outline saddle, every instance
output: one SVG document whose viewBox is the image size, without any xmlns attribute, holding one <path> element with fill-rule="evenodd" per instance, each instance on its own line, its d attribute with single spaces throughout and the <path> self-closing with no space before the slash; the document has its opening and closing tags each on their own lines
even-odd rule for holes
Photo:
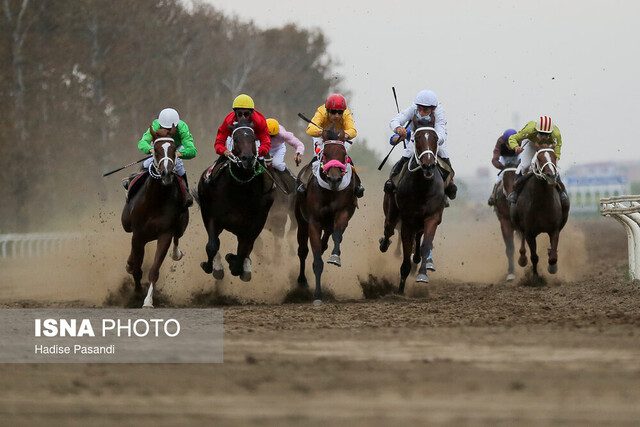
<svg viewBox="0 0 640 427">
<path fill-rule="evenodd" d="M 128 202 L 137 192 L 143 185 L 147 181 L 145 180 L 149 177 L 149 173 L 146 169 L 133 175 L 130 179 L 126 197 L 126 202 Z"/>
<path fill-rule="evenodd" d="M 215 181 L 220 174 L 224 169 L 224 168 L 228 167 L 228 161 L 224 160 L 223 161 L 217 162 L 210 166 L 205 173 L 205 182 L 208 184 Z"/>
</svg>

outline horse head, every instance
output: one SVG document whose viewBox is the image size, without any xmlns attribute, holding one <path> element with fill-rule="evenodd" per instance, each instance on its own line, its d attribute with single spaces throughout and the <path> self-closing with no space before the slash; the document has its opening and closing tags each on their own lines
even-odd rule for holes
<svg viewBox="0 0 640 427">
<path fill-rule="evenodd" d="M 232 126 L 231 126 L 233 147 L 231 151 L 238 160 L 239 165 L 246 170 L 253 170 L 257 159 L 256 134 L 255 136 L 254 123 L 247 118 L 242 118 Z"/>
<path fill-rule="evenodd" d="M 347 169 L 347 153 L 345 145 L 345 142 L 338 140 L 329 140 L 324 142 L 321 152 L 319 154 L 321 172 L 325 179 L 329 184 L 332 190 L 336 191 L 338 188 Z"/>
<path fill-rule="evenodd" d="M 519 163 L 519 160 L 514 162 L 509 162 L 504 165 L 504 167 L 500 173 L 502 174 L 502 182 L 504 191 L 506 195 L 510 194 L 514 189 L 516 174 Z"/>
<path fill-rule="evenodd" d="M 531 169 L 534 174 L 538 179 L 542 179 L 546 181 L 548 185 L 553 186 L 557 184 L 559 173 L 557 165 L 557 157 L 551 144 L 535 144 L 536 152 L 533 159 Z"/>
<path fill-rule="evenodd" d="M 174 139 L 176 132 L 176 127 L 174 126 L 170 129 L 161 128 L 155 132 L 151 126 L 150 131 L 152 137 L 154 161 L 153 166 L 158 174 L 158 178 L 161 178 L 163 185 L 169 185 L 173 183 L 174 170 L 176 159 L 176 145 Z"/>
<path fill-rule="evenodd" d="M 414 156 L 416 164 L 421 168 L 425 178 L 429 180 L 433 178 L 436 171 L 438 146 L 438 137 L 435 130 L 432 126 L 434 122 L 432 115 L 426 117 L 429 121 L 413 118 L 414 138 Z"/>
</svg>

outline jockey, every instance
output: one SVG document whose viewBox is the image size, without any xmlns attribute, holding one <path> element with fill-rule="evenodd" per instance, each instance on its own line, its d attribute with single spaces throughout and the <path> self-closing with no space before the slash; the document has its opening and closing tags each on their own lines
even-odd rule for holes
<svg viewBox="0 0 640 427">
<path fill-rule="evenodd" d="M 552 144 L 558 162 L 561 155 L 562 140 L 560 130 L 552 121 L 551 117 L 547 116 L 542 116 L 536 121 L 530 121 L 518 132 L 510 136 L 508 140 L 508 146 L 512 149 L 519 155 L 520 162 L 518 169 L 513 192 L 507 197 L 510 203 L 515 204 L 519 193 L 523 186 L 525 181 L 523 178 L 528 170 L 536 153 L 535 144 Z M 569 198 L 564 185 L 558 177 L 558 189 L 560 196 L 561 203 L 564 207 L 569 203 Z"/>
<path fill-rule="evenodd" d="M 396 115 L 390 122 L 390 127 L 396 134 L 391 138 L 390 142 L 393 146 L 411 135 L 410 131 L 412 126 L 411 122 L 414 117 L 434 128 L 438 138 L 438 156 L 451 167 L 451 163 L 447 149 L 447 122 L 444 110 L 435 93 L 430 90 L 421 90 L 417 95 L 414 101 L 414 105 L 410 106 Z M 414 154 L 414 142 L 410 138 L 400 160 L 393 166 L 389 179 L 385 182 L 384 191 L 388 193 L 393 192 L 395 188 L 392 178 L 398 174 L 409 160 Z M 455 199 L 457 192 L 457 187 L 452 180 L 449 185 L 445 188 L 445 193 L 451 200 Z M 407 127 L 402 125 L 409 122 Z"/>
<path fill-rule="evenodd" d="M 496 168 L 501 171 L 505 168 L 505 165 L 517 165 L 518 157 L 514 150 L 508 146 L 508 140 L 510 136 L 516 133 L 516 129 L 506 129 L 498 139 L 493 150 L 492 164 Z M 490 197 L 488 200 L 488 206 L 494 206 L 496 201 L 496 192 L 500 183 L 502 180 L 503 174 L 499 172 Z"/>
<path fill-rule="evenodd" d="M 232 104 L 232 111 L 224 119 L 217 132 L 214 145 L 215 151 L 220 157 L 217 159 L 216 164 L 222 163 L 232 156 L 231 150 L 227 145 L 227 140 L 231 141 L 231 132 L 230 127 L 236 122 L 242 118 L 250 119 L 254 126 L 253 128 L 256 136 L 260 143 L 258 150 L 258 156 L 263 157 L 268 156 L 271 146 L 271 142 L 265 117 L 255 109 L 255 105 L 253 99 L 249 96 L 245 94 L 240 94 L 234 100 Z"/>
<path fill-rule="evenodd" d="M 286 165 L 284 160 L 286 152 L 286 147 L 285 143 L 296 149 L 295 159 L 296 165 L 299 165 L 302 159 L 304 152 L 304 145 L 293 133 L 288 131 L 274 118 L 269 118 L 266 120 L 270 138 L 271 136 L 271 148 L 269 152 L 272 158 L 272 167 L 281 172 L 285 171 Z"/>
<path fill-rule="evenodd" d="M 307 126 L 306 133 L 313 138 L 315 154 L 317 155 L 320 151 L 320 146 L 323 140 L 327 140 L 335 131 L 339 135 L 344 134 L 345 142 L 345 149 L 348 151 L 352 139 L 356 137 L 357 133 L 352 113 L 347 107 L 346 98 L 341 94 L 335 93 L 328 96 L 324 104 L 319 106 L 311 121 L 314 123 Z M 364 193 L 364 189 L 357 174 L 354 169 L 354 176 L 357 181 L 355 192 L 357 198 L 363 197 Z M 298 188 L 299 192 L 304 193 L 305 189 L 305 181 Z M 347 155 L 347 161 L 353 165 L 351 158 Z M 315 156 L 312 162 L 316 160 Z"/>
<path fill-rule="evenodd" d="M 176 148 L 176 154 L 175 173 L 183 179 L 187 189 L 189 188 L 186 171 L 184 167 L 183 160 L 193 159 L 197 154 L 197 150 L 194 144 L 194 139 L 186 123 L 180 119 L 178 112 L 172 108 L 165 108 L 159 113 L 158 118 L 153 121 L 151 126 L 155 132 L 161 128 L 166 129 L 170 129 L 175 126 L 177 131 L 174 137 Z M 153 148 L 151 130 L 147 129 L 138 143 L 138 149 L 145 154 L 152 154 Z M 143 161 L 142 168 L 144 170 L 148 169 L 155 159 L 151 157 Z M 191 196 L 187 190 L 185 196 L 185 203 L 186 207 L 192 206 L 193 200 Z M 132 176 L 122 181 L 124 188 L 127 190 Z"/>
</svg>

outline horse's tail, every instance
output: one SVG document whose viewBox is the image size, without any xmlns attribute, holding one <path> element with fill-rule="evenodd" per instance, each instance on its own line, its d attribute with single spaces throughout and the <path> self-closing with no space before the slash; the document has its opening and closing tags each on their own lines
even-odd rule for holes
<svg viewBox="0 0 640 427">
<path fill-rule="evenodd" d="M 198 192 L 196 189 L 191 189 L 190 192 L 193 198 L 198 205 L 199 207 L 200 205 L 200 200 Z"/>
</svg>

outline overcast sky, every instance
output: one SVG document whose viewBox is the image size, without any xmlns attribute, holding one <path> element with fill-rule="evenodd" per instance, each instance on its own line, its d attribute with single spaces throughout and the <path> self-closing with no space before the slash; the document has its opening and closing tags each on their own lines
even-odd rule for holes
<svg viewBox="0 0 640 427">
<path fill-rule="evenodd" d="M 447 113 L 449 137 L 448 144 L 454 166 L 461 175 L 473 175 L 478 167 L 488 167 L 496 137 L 509 127 L 519 127 L 543 114 L 551 115 L 563 135 L 562 167 L 566 170 L 571 164 L 608 160 L 640 160 L 638 103 L 640 99 L 640 32 L 637 20 L 640 7 L 635 1 L 535 1 L 527 2 L 495 1 L 393 1 L 384 6 L 370 0 L 304 2 L 287 0 L 261 0 L 223 1 L 208 0 L 218 9 L 264 28 L 292 23 L 305 28 L 321 28 L 329 40 L 329 53 L 342 64 L 335 70 L 344 77 L 344 85 L 353 93 L 348 102 L 354 114 L 359 134 L 381 153 L 388 152 L 389 121 L 396 112 L 391 87 L 396 86 L 401 110 L 410 105 L 420 88 L 435 90 Z M 310 105 L 307 112 L 312 115 L 317 105 Z"/>
</svg>

